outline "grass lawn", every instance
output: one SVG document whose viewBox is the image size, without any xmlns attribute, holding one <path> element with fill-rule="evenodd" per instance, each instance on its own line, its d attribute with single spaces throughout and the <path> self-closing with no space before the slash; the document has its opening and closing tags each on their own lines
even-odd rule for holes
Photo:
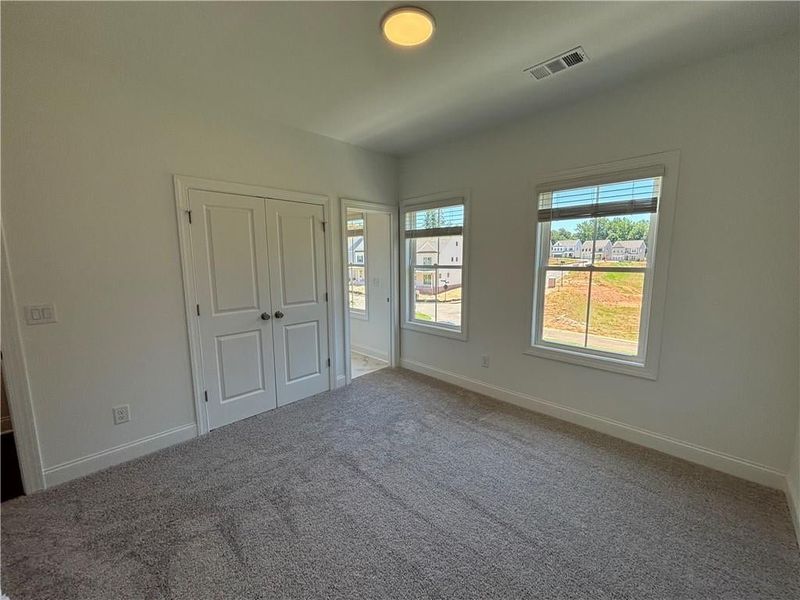
<svg viewBox="0 0 800 600">
<path fill-rule="evenodd" d="M 589 318 L 589 333 L 593 335 L 632 341 L 638 340 L 644 278 L 643 273 L 595 272 L 593 276 L 591 304 Z M 585 324 L 588 295 L 589 273 L 564 273 L 563 279 L 556 281 L 556 285 L 546 291 L 544 318 L 544 327 L 561 331 L 586 332 Z"/>
</svg>

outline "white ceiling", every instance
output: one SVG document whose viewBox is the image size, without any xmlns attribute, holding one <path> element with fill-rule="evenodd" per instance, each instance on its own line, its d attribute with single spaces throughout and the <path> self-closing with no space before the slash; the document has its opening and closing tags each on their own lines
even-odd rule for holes
<svg viewBox="0 0 800 600">
<path fill-rule="evenodd" d="M 108 67 L 184 94 L 199 94 L 221 108 L 288 125 L 387 153 L 402 155 L 466 132 L 576 99 L 647 73 L 698 60 L 798 28 L 798 3 L 728 2 L 416 2 L 434 14 L 439 27 L 431 43 L 418 49 L 389 48 L 379 32 L 379 19 L 387 9 L 400 3 L 377 2 L 199 3 L 152 3 L 27 4 L 3 3 L 3 33 L 41 51 L 51 51 Z M 567 72 L 536 83 L 522 69 L 576 46 L 582 44 L 592 61 Z"/>
</svg>

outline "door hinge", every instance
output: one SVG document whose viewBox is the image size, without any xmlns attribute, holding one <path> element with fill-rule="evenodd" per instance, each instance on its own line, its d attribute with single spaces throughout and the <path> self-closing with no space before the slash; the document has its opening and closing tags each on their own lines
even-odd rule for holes
<svg viewBox="0 0 800 600">
<path fill-rule="evenodd" d="M 326 230 L 326 221 L 322 221 L 321 224 L 322 224 L 323 232 L 327 231 Z"/>
<path fill-rule="evenodd" d="M 200 308 L 198 303 L 196 306 L 196 310 L 197 316 L 200 316 Z"/>
<path fill-rule="evenodd" d="M 207 390 L 204 390 L 204 396 L 205 402 L 208 402 L 208 397 Z"/>
<path fill-rule="evenodd" d="M 193 223 L 192 222 L 192 211 L 190 210 L 186 210 L 186 211 L 188 218 L 189 224 Z"/>
<path fill-rule="evenodd" d="M 327 291 L 325 294 L 325 301 L 327 302 L 329 301 L 329 297 Z"/>
<path fill-rule="evenodd" d="M 331 361 L 329 357 L 327 360 L 327 366 L 330 367 L 331 363 Z"/>
</svg>

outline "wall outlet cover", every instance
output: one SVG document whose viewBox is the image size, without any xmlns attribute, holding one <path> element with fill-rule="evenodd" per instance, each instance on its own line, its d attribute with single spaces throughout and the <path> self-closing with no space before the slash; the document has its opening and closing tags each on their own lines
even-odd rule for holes
<svg viewBox="0 0 800 600">
<path fill-rule="evenodd" d="M 124 405 L 117 406 L 113 408 L 113 414 L 114 424 L 117 425 L 131 421 L 130 420 L 130 408 L 128 404 Z"/>
</svg>

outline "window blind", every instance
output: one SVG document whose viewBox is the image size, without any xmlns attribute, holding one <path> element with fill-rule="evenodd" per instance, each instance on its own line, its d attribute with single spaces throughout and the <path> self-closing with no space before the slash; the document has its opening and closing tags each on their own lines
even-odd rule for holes
<svg viewBox="0 0 800 600">
<path fill-rule="evenodd" d="M 428 237 L 463 235 L 464 219 L 464 204 L 452 205 L 407 212 L 405 218 L 405 238 L 410 239 Z"/>
<path fill-rule="evenodd" d="M 643 172 L 629 173 L 617 176 L 607 176 L 601 179 L 580 180 L 541 186 L 538 191 L 538 218 L 539 222 L 616 216 L 657 212 L 663 173 L 663 169 L 649 169 Z"/>
</svg>

